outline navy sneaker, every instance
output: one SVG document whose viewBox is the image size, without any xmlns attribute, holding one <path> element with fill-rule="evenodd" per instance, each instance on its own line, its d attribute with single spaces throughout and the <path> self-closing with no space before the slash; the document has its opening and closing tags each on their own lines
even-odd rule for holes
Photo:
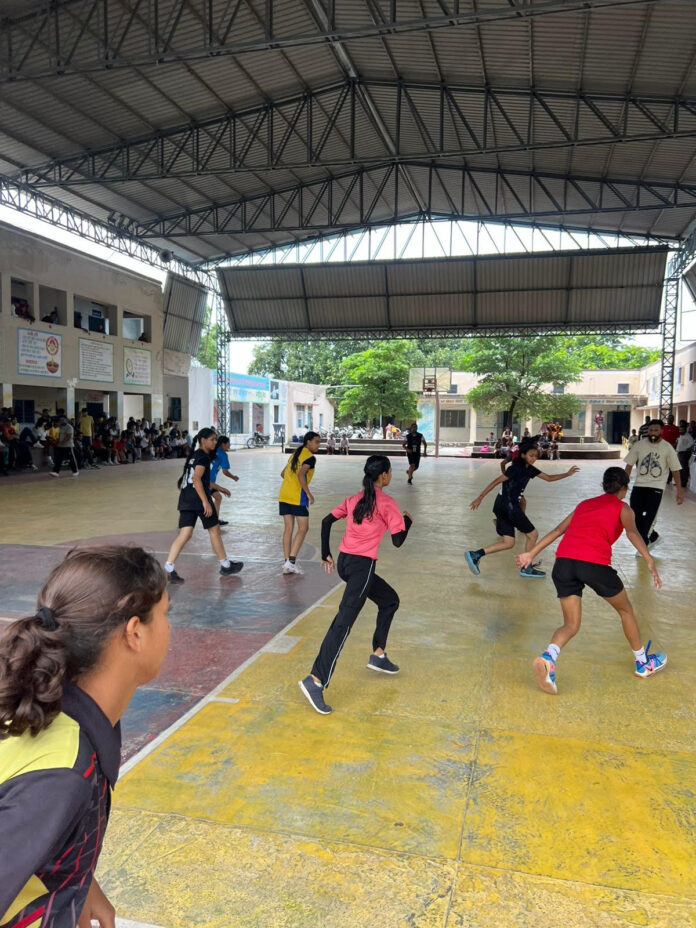
<svg viewBox="0 0 696 928">
<path fill-rule="evenodd" d="M 218 525 L 222 527 L 228 525 L 229 523 L 227 520 L 223 520 L 219 519 L 218 521 Z"/>
<path fill-rule="evenodd" d="M 167 571 L 167 577 L 168 583 L 173 584 L 178 584 L 186 582 L 175 570 L 170 571 L 172 572 Z"/>
<path fill-rule="evenodd" d="M 367 665 L 367 668 L 378 672 L 382 672 L 390 674 L 395 674 L 399 672 L 399 667 L 388 659 L 386 652 L 381 658 L 374 654 L 370 655 Z"/>
<path fill-rule="evenodd" d="M 320 714 L 327 715 L 332 712 L 332 708 L 325 703 L 323 696 L 323 686 L 317 684 L 312 676 L 308 675 L 298 684 L 301 690 L 306 697 L 312 707 Z"/>
<path fill-rule="evenodd" d="M 474 575 L 478 575 L 481 573 L 478 565 L 481 557 L 476 551 L 471 550 L 465 553 L 465 558 L 470 570 Z"/>
<path fill-rule="evenodd" d="M 243 567 L 243 562 L 237 562 L 231 561 L 229 567 L 220 566 L 220 574 L 226 576 L 238 573 Z"/>
<path fill-rule="evenodd" d="M 520 570 L 520 576 L 524 578 L 530 578 L 534 579 L 539 578 L 543 578 L 546 576 L 545 572 L 538 569 L 536 565 L 530 564 L 529 566 Z"/>
</svg>

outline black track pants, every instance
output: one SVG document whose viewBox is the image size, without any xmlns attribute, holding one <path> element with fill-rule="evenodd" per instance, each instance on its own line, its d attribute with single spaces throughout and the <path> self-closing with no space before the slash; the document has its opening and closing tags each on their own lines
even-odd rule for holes
<svg viewBox="0 0 696 928">
<path fill-rule="evenodd" d="M 337 563 L 337 572 L 346 585 L 338 612 L 327 632 L 311 671 L 324 685 L 328 686 L 337 660 L 353 625 L 368 598 L 378 606 L 376 626 L 373 638 L 373 650 L 380 648 L 385 649 L 392 620 L 399 606 L 399 598 L 395 590 L 375 573 L 376 561 L 370 558 L 340 552 Z"/>
<path fill-rule="evenodd" d="M 637 529 L 647 546 L 650 533 L 661 503 L 663 494 L 662 490 L 648 487 L 634 486 L 630 498 L 630 506 L 635 515 Z"/>
</svg>

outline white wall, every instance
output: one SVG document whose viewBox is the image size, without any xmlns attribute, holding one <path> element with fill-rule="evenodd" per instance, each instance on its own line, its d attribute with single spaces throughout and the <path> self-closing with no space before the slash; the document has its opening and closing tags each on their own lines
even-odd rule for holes
<svg viewBox="0 0 696 928">
<path fill-rule="evenodd" d="M 189 372 L 188 411 L 187 427 L 192 434 L 202 428 L 212 426 L 214 417 L 213 371 L 207 368 L 192 365 Z"/>
</svg>

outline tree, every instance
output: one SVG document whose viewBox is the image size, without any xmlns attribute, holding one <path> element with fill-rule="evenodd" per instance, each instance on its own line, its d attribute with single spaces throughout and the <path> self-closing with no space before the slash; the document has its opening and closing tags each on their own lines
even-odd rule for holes
<svg viewBox="0 0 696 928">
<path fill-rule="evenodd" d="M 197 360 L 205 367 L 215 370 L 217 367 L 217 342 L 218 324 L 210 325 L 212 309 L 209 305 L 206 309 L 205 317 L 197 356 Z"/>
<path fill-rule="evenodd" d="M 402 341 L 380 342 L 374 347 L 350 356 L 341 363 L 341 372 L 344 382 L 356 384 L 343 393 L 339 406 L 339 417 L 356 422 L 368 421 L 377 417 L 381 428 L 385 417 L 404 418 L 415 418 L 416 408 L 416 397 L 408 388 L 408 376 L 411 365 L 410 355 L 412 348 L 408 342 Z"/>
<path fill-rule="evenodd" d="M 583 369 L 592 370 L 604 370 L 639 369 L 658 360 L 660 356 L 660 348 L 646 348 L 628 343 L 619 338 L 614 337 L 600 341 L 596 338 L 584 337 L 566 338 L 568 349 L 577 355 Z"/>
<path fill-rule="evenodd" d="M 575 352 L 569 352 L 566 338 L 543 336 L 518 338 L 472 339 L 469 348 L 460 359 L 461 369 L 475 373 L 481 378 L 480 383 L 468 393 L 467 399 L 476 409 L 486 412 L 506 411 L 506 423 L 511 426 L 515 417 L 567 418 L 581 406 L 579 400 L 571 394 L 550 394 L 542 389 L 549 384 L 562 389 L 579 378 L 582 366 Z"/>
</svg>

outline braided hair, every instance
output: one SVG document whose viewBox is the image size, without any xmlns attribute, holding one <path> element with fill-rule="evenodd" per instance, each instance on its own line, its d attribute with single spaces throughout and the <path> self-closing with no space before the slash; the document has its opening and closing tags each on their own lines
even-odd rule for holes
<svg viewBox="0 0 696 928">
<path fill-rule="evenodd" d="M 367 460 L 364 467 L 363 494 L 353 510 L 353 519 L 356 524 L 361 524 L 364 518 L 371 519 L 376 506 L 375 482 L 382 474 L 387 473 L 391 470 L 391 463 L 386 455 L 372 455 Z"/>
</svg>

